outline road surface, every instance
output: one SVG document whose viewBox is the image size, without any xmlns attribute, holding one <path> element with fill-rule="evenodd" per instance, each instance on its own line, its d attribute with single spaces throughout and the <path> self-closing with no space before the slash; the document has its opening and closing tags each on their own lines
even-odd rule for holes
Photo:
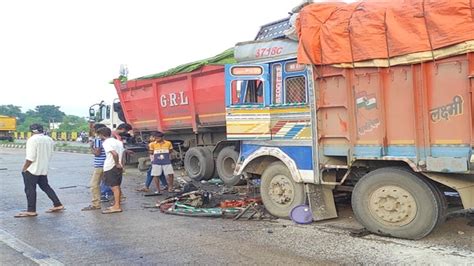
<svg viewBox="0 0 474 266">
<path fill-rule="evenodd" d="M 303 226 L 284 220 L 273 222 L 249 221 L 235 221 L 224 219 L 194 218 L 166 215 L 152 209 L 143 209 L 143 203 L 153 203 L 158 197 L 145 197 L 134 190 L 144 182 L 144 176 L 128 169 L 124 182 L 123 189 L 127 197 L 123 214 L 104 215 L 99 212 L 80 212 L 81 208 L 89 204 L 90 194 L 87 188 L 91 169 L 92 155 L 55 152 L 49 176 L 50 183 L 67 209 L 63 213 L 51 214 L 43 213 L 52 203 L 38 187 L 38 217 L 15 219 L 13 215 L 27 207 L 20 170 L 24 159 L 24 150 L 0 148 L 0 265 L 22 264 L 33 265 L 37 263 L 54 264 L 198 264 L 293 264 L 364 263 L 405 263 L 468 264 L 474 262 L 474 227 L 467 225 L 468 219 L 458 218 L 450 220 L 426 238 L 418 241 L 411 241 L 371 235 L 360 237 L 349 236 L 350 231 L 361 227 L 353 218 L 349 206 L 338 205 L 340 218 Z"/>
</svg>

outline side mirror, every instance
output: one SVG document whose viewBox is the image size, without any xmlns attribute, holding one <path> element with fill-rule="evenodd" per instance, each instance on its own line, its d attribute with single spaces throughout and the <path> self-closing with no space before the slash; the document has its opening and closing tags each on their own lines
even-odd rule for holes
<svg viewBox="0 0 474 266">
<path fill-rule="evenodd" d="M 91 107 L 89 110 L 89 116 L 91 120 L 94 120 L 95 116 L 95 110 Z"/>
</svg>

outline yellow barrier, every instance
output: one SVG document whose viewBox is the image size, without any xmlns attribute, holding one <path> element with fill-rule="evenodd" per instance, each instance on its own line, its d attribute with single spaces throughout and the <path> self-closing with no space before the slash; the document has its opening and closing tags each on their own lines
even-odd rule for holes
<svg viewBox="0 0 474 266">
<path fill-rule="evenodd" d="M 76 141 L 78 137 L 81 134 L 78 132 L 62 132 L 52 131 L 54 132 L 49 132 L 50 137 L 54 140 L 69 141 Z M 14 138 L 17 139 L 26 139 L 30 137 L 31 137 L 32 133 L 30 132 L 14 132 Z"/>
</svg>

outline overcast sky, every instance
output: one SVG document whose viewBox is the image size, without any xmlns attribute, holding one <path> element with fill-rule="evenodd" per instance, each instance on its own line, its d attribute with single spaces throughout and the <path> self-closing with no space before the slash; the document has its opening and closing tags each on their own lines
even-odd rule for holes
<svg viewBox="0 0 474 266">
<path fill-rule="evenodd" d="M 129 68 L 129 78 L 160 72 L 177 65 L 212 56 L 234 46 L 235 42 L 252 40 L 258 31 L 260 25 L 286 17 L 288 12 L 295 6 L 301 3 L 301 0 L 218 0 L 154 1 L 136 0 L 132 1 L 112 0 L 51 1 L 47 0 L 20 1 L 1 1 L 0 6 L 0 104 L 12 104 L 22 106 L 24 111 L 32 109 L 37 105 L 52 104 L 61 106 L 61 110 L 69 114 L 87 116 L 89 106 L 102 100 L 109 102 L 117 97 L 113 86 L 107 83 L 112 79 L 118 76 L 120 64 L 127 64 Z"/>
</svg>

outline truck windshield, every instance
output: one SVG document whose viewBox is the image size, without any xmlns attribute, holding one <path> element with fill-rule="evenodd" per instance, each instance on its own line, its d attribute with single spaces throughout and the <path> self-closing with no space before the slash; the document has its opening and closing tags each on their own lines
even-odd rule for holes
<svg viewBox="0 0 474 266">
<path fill-rule="evenodd" d="M 263 104 L 263 82 L 260 80 L 234 80 L 231 85 L 232 93 L 232 105 L 236 105 Z"/>
</svg>

